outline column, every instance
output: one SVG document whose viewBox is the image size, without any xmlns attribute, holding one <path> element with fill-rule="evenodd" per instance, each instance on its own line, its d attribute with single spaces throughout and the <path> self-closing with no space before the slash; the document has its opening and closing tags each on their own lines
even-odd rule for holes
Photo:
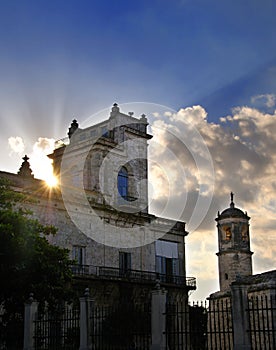
<svg viewBox="0 0 276 350">
<path fill-rule="evenodd" d="M 80 297 L 80 346 L 79 350 L 91 350 L 92 348 L 92 338 L 93 324 L 91 316 L 92 316 L 93 299 L 91 298 L 90 297 L 88 288 L 85 289 L 84 297 Z"/>
<path fill-rule="evenodd" d="M 151 312 L 151 317 L 152 337 L 152 341 L 151 350 L 166 350 L 166 332 L 165 334 L 166 328 L 166 299 L 167 291 L 160 289 L 160 284 L 157 284 L 156 289 L 152 291 Z"/>
</svg>

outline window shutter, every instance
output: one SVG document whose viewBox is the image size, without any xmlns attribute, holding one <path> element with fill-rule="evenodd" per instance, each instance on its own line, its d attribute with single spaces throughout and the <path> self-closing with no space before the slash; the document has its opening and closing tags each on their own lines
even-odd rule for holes
<svg viewBox="0 0 276 350">
<path fill-rule="evenodd" d="M 177 259 L 172 259 L 172 267 L 173 275 L 179 275 L 179 260 Z"/>
<path fill-rule="evenodd" d="M 124 254 L 125 253 L 121 252 L 119 254 L 119 268 L 120 270 L 124 270 Z"/>
<path fill-rule="evenodd" d="M 131 269 L 131 253 L 126 253 L 127 265 L 126 264 L 127 268 L 127 269 Z"/>
<path fill-rule="evenodd" d="M 156 256 L 156 272 L 158 273 L 162 273 L 162 257 L 160 256 Z"/>
<path fill-rule="evenodd" d="M 75 246 L 73 246 L 72 252 L 72 256 L 74 260 L 76 260 L 78 265 L 84 265 L 86 260 L 85 257 L 85 247 Z"/>
</svg>

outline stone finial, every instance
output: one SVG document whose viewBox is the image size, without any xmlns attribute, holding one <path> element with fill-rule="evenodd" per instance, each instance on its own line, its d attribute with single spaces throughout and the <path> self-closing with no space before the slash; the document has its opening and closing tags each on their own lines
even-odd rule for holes
<svg viewBox="0 0 276 350">
<path fill-rule="evenodd" d="M 76 119 L 74 119 L 71 124 L 71 125 L 67 134 L 68 134 L 69 139 L 71 138 L 73 134 L 78 128 L 79 124 L 78 124 Z"/>
<path fill-rule="evenodd" d="M 29 294 L 28 302 L 31 303 L 34 301 L 34 294 L 32 293 Z"/>
<path fill-rule="evenodd" d="M 160 280 L 158 278 L 156 281 L 155 288 L 156 290 L 160 290 L 161 288 L 160 284 Z"/>
<path fill-rule="evenodd" d="M 22 163 L 20 168 L 18 172 L 18 175 L 29 178 L 34 178 L 34 176 L 30 167 L 30 163 L 28 162 L 29 158 L 26 154 L 22 159 L 23 159 L 23 163 Z"/>
<path fill-rule="evenodd" d="M 140 118 L 140 131 L 144 133 L 146 133 L 147 125 L 148 125 L 148 121 L 145 114 L 142 114 Z"/>
<path fill-rule="evenodd" d="M 234 194 L 231 190 L 230 196 L 231 200 L 230 205 L 231 208 L 235 208 L 233 207 L 235 206 L 233 201 L 234 195 Z"/>
<path fill-rule="evenodd" d="M 89 297 L 90 295 L 90 293 L 89 288 L 85 288 L 84 295 L 85 297 Z"/>
<path fill-rule="evenodd" d="M 134 114 L 134 112 L 128 112 L 128 114 L 131 118 Z"/>
<path fill-rule="evenodd" d="M 110 117 L 114 117 L 120 112 L 120 108 L 119 108 L 117 103 L 114 103 L 112 108 L 111 110 Z"/>
<path fill-rule="evenodd" d="M 145 114 L 142 114 L 140 120 L 142 123 L 147 124 L 147 119 Z"/>
</svg>

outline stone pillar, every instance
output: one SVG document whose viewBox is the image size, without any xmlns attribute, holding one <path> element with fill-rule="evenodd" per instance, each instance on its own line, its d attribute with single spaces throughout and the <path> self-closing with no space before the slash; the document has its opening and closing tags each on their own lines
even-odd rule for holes
<svg viewBox="0 0 276 350">
<path fill-rule="evenodd" d="M 232 304 L 232 320 L 233 326 L 234 346 L 234 350 L 251 350 L 251 342 L 249 330 L 249 321 L 248 306 L 247 304 L 248 300 L 247 289 L 246 285 L 231 284 Z"/>
<path fill-rule="evenodd" d="M 38 306 L 38 302 L 34 301 L 33 296 L 31 292 L 29 299 L 25 304 L 24 317 L 24 345 L 23 350 L 34 350 L 34 343 L 35 327 L 34 322 L 36 317 Z"/>
<path fill-rule="evenodd" d="M 151 310 L 151 319 L 152 337 L 152 341 L 151 350 L 166 350 L 166 336 L 165 332 L 166 328 L 166 299 L 167 291 L 160 289 L 160 284 L 158 283 L 155 290 L 152 291 Z"/>
<path fill-rule="evenodd" d="M 80 346 L 79 350 L 91 350 L 92 348 L 92 331 L 93 325 L 91 317 L 92 314 L 93 300 L 89 295 L 89 290 L 87 287 L 85 290 L 84 297 L 79 298 L 80 302 Z"/>
</svg>

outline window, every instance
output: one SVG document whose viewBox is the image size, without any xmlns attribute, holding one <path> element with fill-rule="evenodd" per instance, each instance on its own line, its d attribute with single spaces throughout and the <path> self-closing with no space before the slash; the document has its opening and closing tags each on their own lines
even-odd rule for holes
<svg viewBox="0 0 276 350">
<path fill-rule="evenodd" d="M 178 263 L 178 259 L 168 258 L 160 256 L 156 256 L 156 271 L 159 273 L 172 276 L 173 275 L 177 275 L 179 268 L 178 270 L 179 265 Z"/>
<path fill-rule="evenodd" d="M 248 240 L 249 233 L 248 232 L 248 226 L 245 224 L 243 224 L 241 229 L 242 239 L 243 242 L 247 242 Z"/>
<path fill-rule="evenodd" d="M 230 241 L 232 237 L 231 227 L 227 227 L 225 230 L 225 239 L 228 241 Z"/>
<path fill-rule="evenodd" d="M 78 265 L 84 265 L 85 263 L 85 247 L 79 246 L 73 246 L 72 255 L 73 260 L 75 260 L 76 261 Z"/>
<path fill-rule="evenodd" d="M 156 248 L 156 273 L 160 273 L 160 277 L 161 281 L 172 283 L 176 282 L 177 280 L 175 276 L 179 276 L 179 264 L 177 244 L 178 243 L 159 240 L 155 242 Z"/>
<path fill-rule="evenodd" d="M 72 259 L 76 261 L 76 266 L 75 264 L 72 268 L 73 273 L 77 275 L 81 275 L 88 274 L 89 272 L 89 267 L 85 265 L 85 247 L 81 246 L 73 246 L 72 253 Z"/>
<path fill-rule="evenodd" d="M 127 200 L 128 196 L 128 173 L 126 168 L 124 167 L 123 167 L 119 170 L 117 182 L 118 192 L 120 196 L 121 197 L 126 200 Z"/>
<path fill-rule="evenodd" d="M 131 270 L 131 253 L 127 252 L 119 252 L 119 266 L 120 274 L 124 274 L 128 272 L 127 271 Z"/>
</svg>

